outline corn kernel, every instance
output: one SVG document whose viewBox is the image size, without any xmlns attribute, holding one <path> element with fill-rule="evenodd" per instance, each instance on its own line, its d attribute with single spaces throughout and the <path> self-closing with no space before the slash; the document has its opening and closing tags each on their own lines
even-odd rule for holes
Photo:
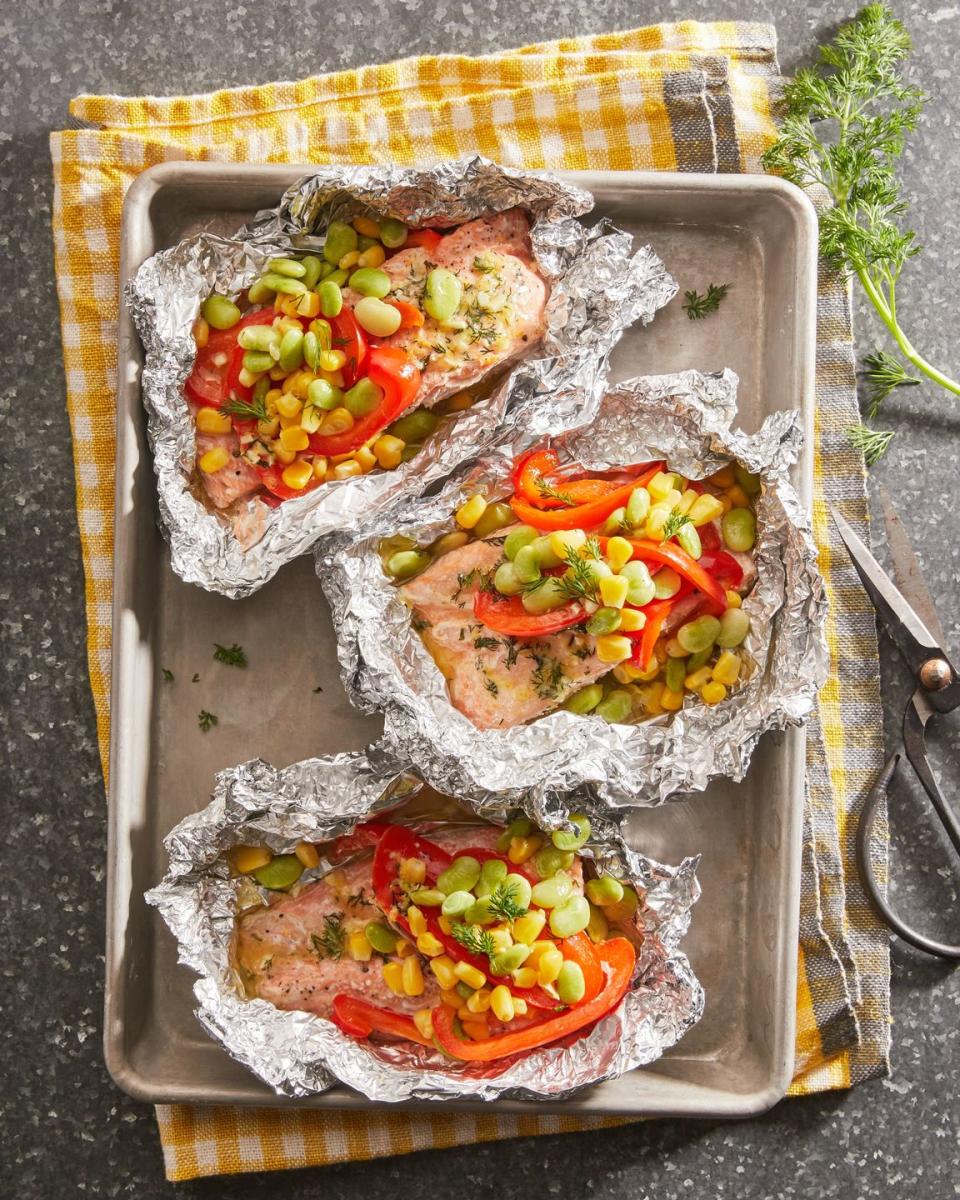
<svg viewBox="0 0 960 1200">
<path fill-rule="evenodd" d="M 353 459 L 358 463 L 363 473 L 367 473 L 377 465 L 377 458 L 368 446 L 362 446 L 353 453 Z"/>
<path fill-rule="evenodd" d="M 683 515 L 688 515 L 693 505 L 698 498 L 698 493 L 692 489 L 686 489 L 682 494 L 676 506 L 679 513 Z"/>
<path fill-rule="evenodd" d="M 728 650 L 724 650 L 717 659 L 712 671 L 713 680 L 728 687 L 736 683 L 739 677 L 742 663 L 738 655 Z"/>
<path fill-rule="evenodd" d="M 303 293 L 295 295 L 283 296 L 280 300 L 278 311 L 285 315 L 291 316 L 297 313 L 300 299 Z"/>
<path fill-rule="evenodd" d="M 728 608 L 740 608 L 742 605 L 742 599 L 739 593 L 728 588 L 725 593 L 727 605 Z"/>
<path fill-rule="evenodd" d="M 543 929 L 546 921 L 546 915 L 542 909 L 530 909 L 525 915 L 516 919 L 513 924 L 513 936 L 515 941 L 532 946 Z"/>
<path fill-rule="evenodd" d="M 400 939 L 397 943 L 395 954 L 398 958 L 402 960 L 414 955 L 416 952 L 414 945 L 405 939 Z"/>
<path fill-rule="evenodd" d="M 301 416 L 279 416 L 278 421 L 280 429 L 300 428 Z"/>
<path fill-rule="evenodd" d="M 437 923 L 442 932 L 448 936 L 452 934 L 452 923 L 450 919 L 442 914 L 437 919 Z"/>
<path fill-rule="evenodd" d="M 294 426 L 282 429 L 279 438 L 280 442 L 284 449 L 291 450 L 295 452 L 305 450 L 309 444 L 309 436 L 298 424 Z"/>
<path fill-rule="evenodd" d="M 435 935 L 428 931 L 418 936 L 416 940 L 417 949 L 428 958 L 432 958 L 443 954 L 444 948 L 441 942 L 437 939 Z"/>
<path fill-rule="evenodd" d="M 277 365 L 268 372 L 269 379 L 274 382 L 282 382 L 288 377 L 289 373 L 283 368 Z"/>
<path fill-rule="evenodd" d="M 579 529 L 555 531 L 549 535 L 550 548 L 556 556 L 562 560 L 566 560 L 569 554 L 580 550 L 586 544 L 586 534 L 584 530 Z"/>
<path fill-rule="evenodd" d="M 647 484 L 647 489 L 655 502 L 663 501 L 668 494 L 675 489 L 676 477 L 673 473 L 659 471 Z"/>
<path fill-rule="evenodd" d="M 306 487 L 313 477 L 313 468 L 311 463 L 301 459 L 287 466 L 282 473 L 282 479 L 284 484 L 291 489 L 299 491 Z"/>
<path fill-rule="evenodd" d="M 399 465 L 406 444 L 402 439 L 386 434 L 379 437 L 374 443 L 372 449 L 379 465 L 384 469 L 393 469 Z"/>
<path fill-rule="evenodd" d="M 314 458 L 313 467 L 314 477 L 319 480 L 325 479 L 328 469 L 328 461 L 326 457 L 321 456 Z"/>
<path fill-rule="evenodd" d="M 664 687 L 659 700 L 660 706 L 666 711 L 677 711 L 682 708 L 683 702 L 683 691 L 676 692 L 671 689 Z"/>
<path fill-rule="evenodd" d="M 359 259 L 360 253 L 356 250 L 352 250 L 343 256 L 338 263 L 338 268 L 342 270 L 347 270 L 355 266 Z"/>
<path fill-rule="evenodd" d="M 339 869 L 331 872 L 326 875 L 324 881 L 329 887 L 337 891 L 345 887 L 347 882 L 345 873 Z"/>
<path fill-rule="evenodd" d="M 517 865 L 521 864 L 533 856 L 541 848 L 544 838 L 537 836 L 531 837 L 512 837 L 508 847 L 507 856 L 510 862 Z"/>
<path fill-rule="evenodd" d="M 426 866 L 422 859 L 413 857 L 406 857 L 400 859 L 398 870 L 398 878 L 405 883 L 420 884 L 425 880 Z"/>
<path fill-rule="evenodd" d="M 714 495 L 707 493 L 703 493 L 695 500 L 688 513 L 695 527 L 702 527 L 720 516 L 724 510 L 722 502 Z"/>
<path fill-rule="evenodd" d="M 466 529 L 472 529 L 477 523 L 487 508 L 487 502 L 483 495 L 475 494 L 457 509 L 455 516 L 455 520 L 460 527 Z"/>
<path fill-rule="evenodd" d="M 209 337 L 209 324 L 202 316 L 198 316 L 195 320 L 192 327 L 192 334 L 196 345 L 198 349 L 204 348 L 207 344 Z"/>
<path fill-rule="evenodd" d="M 453 990 L 458 980 L 454 972 L 454 961 L 446 954 L 431 958 L 430 968 L 442 990 Z"/>
<path fill-rule="evenodd" d="M 320 311 L 320 302 L 318 294 L 312 291 L 309 291 L 297 297 L 296 312 L 299 316 L 307 318 L 314 318 L 318 316 Z"/>
<path fill-rule="evenodd" d="M 626 577 L 619 575 L 613 575 L 599 579 L 599 590 L 604 606 L 616 608 L 622 608 L 625 603 L 630 584 Z"/>
<path fill-rule="evenodd" d="M 684 686 L 691 691 L 699 691 L 712 677 L 711 668 L 705 666 L 684 677 Z"/>
<path fill-rule="evenodd" d="M 281 390 L 277 388 L 272 388 L 266 392 L 264 399 L 264 406 L 268 416 L 276 416 L 279 411 L 277 403 L 283 394 Z"/>
<path fill-rule="evenodd" d="M 454 988 L 445 990 L 441 990 L 440 997 L 443 1004 L 457 1011 L 461 1005 L 461 998 Z"/>
<path fill-rule="evenodd" d="M 310 370 L 300 370 L 292 373 L 283 380 L 282 389 L 283 394 L 291 394 L 298 398 L 301 402 L 306 399 L 309 384 L 313 382 L 316 377 Z"/>
<path fill-rule="evenodd" d="M 365 962 L 371 960 L 373 949 L 363 930 L 357 930 L 348 935 L 347 944 L 351 960 Z"/>
<path fill-rule="evenodd" d="M 728 494 L 724 494 L 719 498 L 721 503 L 722 513 L 725 514 L 733 509 L 733 503 Z"/>
<path fill-rule="evenodd" d="M 486 976 L 482 971 L 468 963 L 463 962 L 459 962 L 454 965 L 454 972 L 457 978 L 475 990 L 482 988 L 487 982 Z"/>
<path fill-rule="evenodd" d="M 535 969 L 538 968 L 540 959 L 545 952 L 550 949 L 555 947 L 555 943 L 549 940 L 541 940 L 530 943 L 530 953 L 524 965 Z"/>
<path fill-rule="evenodd" d="M 317 432 L 323 419 L 323 411 L 311 405 L 307 405 L 303 410 L 299 418 L 299 426 L 309 435 Z"/>
<path fill-rule="evenodd" d="M 402 962 L 402 983 L 404 993 L 408 996 L 418 996 L 423 994 L 425 987 L 425 983 L 419 959 L 415 956 L 410 956 Z"/>
<path fill-rule="evenodd" d="M 507 949 L 513 945 L 513 938 L 509 930 L 510 929 L 502 928 L 492 928 L 487 931 L 492 939 L 493 944 L 498 952 Z"/>
<path fill-rule="evenodd" d="M 633 547 L 627 539 L 619 536 L 614 536 L 608 540 L 605 554 L 606 562 L 616 574 L 633 556 Z"/>
<path fill-rule="evenodd" d="M 718 682 L 713 681 L 704 685 L 701 690 L 700 694 L 704 702 L 711 706 L 716 705 L 726 698 L 727 690 L 723 684 Z"/>
<path fill-rule="evenodd" d="M 636 632 L 644 628 L 646 621 L 646 615 L 637 609 L 625 608 L 621 612 L 621 622 L 619 628 L 619 632 Z"/>
<path fill-rule="evenodd" d="M 356 232 L 363 236 L 374 238 L 379 238 L 379 226 L 375 221 L 368 217 L 361 215 L 353 219 L 351 223 Z"/>
<path fill-rule="evenodd" d="M 635 677 L 638 682 L 649 682 L 656 679 L 661 670 L 661 664 L 655 659 L 651 666 L 643 670 L 639 670 Z"/>
<path fill-rule="evenodd" d="M 218 446 L 204 453 L 199 459 L 198 466 L 203 473 L 213 474 L 227 466 L 231 459 L 231 455 L 224 447 Z"/>
<path fill-rule="evenodd" d="M 524 966 L 515 970 L 512 975 L 513 982 L 517 987 L 526 989 L 535 986 L 537 982 L 537 971 L 529 967 Z M 515 996 L 515 1005 L 518 999 Z"/>
<path fill-rule="evenodd" d="M 680 658 L 687 657 L 689 652 L 681 645 L 677 638 L 669 638 L 665 644 L 666 655 L 670 658 Z"/>
<path fill-rule="evenodd" d="M 386 257 L 386 253 L 384 249 L 381 245 L 377 245 L 370 247 L 360 253 L 357 261 L 360 268 L 367 267 L 377 268 L 382 265 Z"/>
<path fill-rule="evenodd" d="M 741 488 L 739 484 L 737 484 L 727 489 L 725 495 L 730 500 L 732 507 L 737 507 L 750 508 L 750 500 L 745 491 Z"/>
<path fill-rule="evenodd" d="M 416 1011 L 413 1015 L 413 1020 L 418 1030 L 425 1039 L 433 1039 L 433 1031 L 431 1011 L 428 1007 Z"/>
<path fill-rule="evenodd" d="M 504 985 L 499 985 L 493 989 L 490 998 L 490 1008 L 498 1019 L 504 1022 L 512 1021 L 515 1015 L 513 999 L 508 987 Z"/>
<path fill-rule="evenodd" d="M 334 409 L 327 413 L 320 428 L 320 434 L 326 437 L 346 432 L 352 428 L 355 422 L 353 416 L 346 408 L 341 406 Z"/>
<path fill-rule="evenodd" d="M 735 469 L 733 464 L 728 464 L 716 472 L 710 477 L 710 482 L 721 489 L 735 484 Z"/>
<path fill-rule="evenodd" d="M 672 504 L 661 502 L 652 506 L 648 514 L 644 527 L 644 536 L 649 539 L 658 542 L 662 540 L 666 524 L 672 513 Z"/>
<path fill-rule="evenodd" d="M 629 638 L 616 634 L 607 634 L 596 637 L 596 651 L 598 659 L 602 662 L 611 663 L 616 663 L 632 656 L 633 644 Z"/>
<path fill-rule="evenodd" d="M 291 465 L 296 459 L 296 452 L 290 451 L 286 451 L 278 441 L 271 444 L 271 449 L 275 456 L 278 462 L 284 465 Z"/>
<path fill-rule="evenodd" d="M 457 1009 L 457 1016 L 461 1021 L 477 1019 L 486 1019 L 485 1014 L 473 1014 L 467 1006 L 465 1002 Z"/>
<path fill-rule="evenodd" d="M 308 842 L 302 841 L 295 847 L 295 853 L 300 862 L 308 869 L 318 867 L 321 859 L 315 846 Z"/>
<path fill-rule="evenodd" d="M 197 412 L 196 421 L 198 431 L 213 434 L 230 433 L 232 426 L 230 415 L 212 407 L 203 407 Z"/>
<path fill-rule="evenodd" d="M 250 846 L 238 845 L 230 849 L 227 853 L 227 859 L 233 871 L 238 874 L 246 874 L 266 865 L 271 861 L 272 855 L 268 848 L 260 846 Z"/>
<path fill-rule="evenodd" d="M 331 372 L 338 371 L 346 364 L 346 356 L 343 351 L 334 349 L 320 351 L 318 360 L 321 370 L 325 372 Z"/>
<path fill-rule="evenodd" d="M 485 987 L 473 992 L 467 1001 L 468 1016 L 485 1012 L 491 1007 L 491 990 Z"/>
<path fill-rule="evenodd" d="M 464 1021 L 463 1024 L 464 1033 L 472 1040 L 479 1041 L 487 1040 L 490 1036 L 490 1032 L 485 1022 L 475 1019 L 468 1021 Z"/>
<path fill-rule="evenodd" d="M 395 994 L 399 996 L 404 996 L 403 979 L 403 964 L 396 962 L 386 962 L 383 967 L 383 978 L 389 989 Z"/>
<path fill-rule="evenodd" d="M 363 473 L 362 469 L 357 461 L 350 461 L 341 463 L 333 468 L 333 475 L 335 480 L 341 480 L 362 475 Z"/>
<path fill-rule="evenodd" d="M 543 951 L 539 957 L 537 966 L 538 978 L 538 983 L 543 986 L 553 983 L 558 977 L 564 961 L 563 954 L 555 945 L 551 944 L 549 949 Z"/>
<path fill-rule="evenodd" d="M 277 411 L 281 418 L 298 418 L 303 406 L 302 400 L 291 392 L 282 392 L 276 403 Z"/>
<path fill-rule="evenodd" d="M 476 398 L 470 391 L 462 391 L 447 399 L 444 403 L 444 408 L 446 412 L 453 413 L 469 409 L 476 402 Z"/>
<path fill-rule="evenodd" d="M 664 683 L 657 681 L 652 681 L 645 687 L 637 690 L 640 701 L 646 713 L 651 716 L 658 715 L 664 710 L 661 701 L 664 689 Z"/>
<path fill-rule="evenodd" d="M 415 905 L 410 905 L 407 910 L 406 915 L 407 920 L 410 930 L 414 937 L 418 937 L 427 931 L 427 924 L 425 916 L 419 908 Z"/>
<path fill-rule="evenodd" d="M 267 441 L 271 440 L 277 436 L 280 428 L 280 418 L 274 417 L 266 421 L 261 420 L 257 422 L 257 430 L 258 436 Z"/>
</svg>

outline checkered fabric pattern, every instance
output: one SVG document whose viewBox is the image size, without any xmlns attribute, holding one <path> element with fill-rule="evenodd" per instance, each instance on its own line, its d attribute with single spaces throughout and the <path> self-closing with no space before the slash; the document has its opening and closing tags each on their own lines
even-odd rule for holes
<svg viewBox="0 0 960 1200">
<path fill-rule="evenodd" d="M 159 162 L 179 160 L 420 163 L 477 152 L 504 163 L 529 168 L 755 172 L 773 136 L 781 87 L 773 28 L 759 23 L 681 23 L 529 46 L 492 57 L 425 57 L 302 80 L 177 98 L 81 96 L 70 107 L 75 126 L 50 138 L 56 189 L 53 223 L 69 410 L 73 430 L 78 514 L 86 576 L 89 666 L 105 766 L 108 741 L 116 337 L 120 216 L 125 191 L 139 172 Z M 886 1071 L 889 1040 L 888 943 L 860 892 L 852 853 L 857 812 L 882 760 L 876 638 L 872 615 L 827 517 L 832 504 L 863 534 L 867 519 L 863 463 L 843 434 L 857 413 L 850 307 L 846 283 L 824 267 L 820 272 L 814 525 L 831 602 L 828 632 L 833 670 L 810 728 L 801 921 L 796 1094 L 846 1087 Z M 485 1112 L 480 1115 L 328 1112 L 160 1106 L 158 1117 L 169 1179 L 355 1160 L 485 1140 L 604 1127 L 623 1120 Z M 876 851 L 880 872 L 886 868 L 886 838 L 881 836 Z"/>
</svg>

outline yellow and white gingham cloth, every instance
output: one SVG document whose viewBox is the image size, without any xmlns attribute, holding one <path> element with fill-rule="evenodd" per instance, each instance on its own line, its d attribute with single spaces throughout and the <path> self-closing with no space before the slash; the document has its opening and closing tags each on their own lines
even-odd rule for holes
<svg viewBox="0 0 960 1200">
<path fill-rule="evenodd" d="M 69 412 L 73 431 L 78 513 L 86 578 L 89 667 L 105 767 L 108 741 L 112 577 L 115 377 L 120 215 L 126 189 L 140 171 L 159 162 L 193 160 L 332 163 L 385 161 L 414 164 L 478 152 L 506 164 L 535 168 L 758 172 L 761 154 L 773 137 L 780 86 L 774 29 L 758 23 L 681 23 L 530 46 L 493 57 L 426 57 L 302 80 L 179 98 L 78 97 L 70 106 L 76 127 L 51 136 L 56 191 L 53 221 Z M 889 1040 L 889 977 L 886 936 L 873 919 L 859 887 L 852 853 L 856 813 L 883 759 L 876 640 L 871 611 L 826 516 L 833 504 L 863 533 L 867 516 L 863 465 L 843 433 L 856 414 L 849 298 L 843 281 L 820 268 L 814 525 L 831 602 L 828 633 L 833 669 L 810 730 L 801 925 L 795 1094 L 845 1087 L 886 1071 Z M 588 1129 L 623 1123 L 617 1118 L 506 1114 L 492 1107 L 478 1115 L 332 1112 L 206 1108 L 175 1105 L 157 1108 L 168 1178 L 325 1164 L 510 1137 Z M 886 845 L 876 851 L 884 869 Z"/>
</svg>

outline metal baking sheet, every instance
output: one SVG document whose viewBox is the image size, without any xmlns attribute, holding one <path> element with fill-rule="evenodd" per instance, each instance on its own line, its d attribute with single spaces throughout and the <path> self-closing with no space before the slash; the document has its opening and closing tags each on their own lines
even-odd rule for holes
<svg viewBox="0 0 960 1200">
<path fill-rule="evenodd" d="M 180 818 L 207 803 L 215 771 L 258 754 L 280 766 L 307 756 L 363 747 L 379 733 L 379 721 L 353 712 L 340 689 L 330 620 L 309 556 L 291 564 L 255 596 L 232 602 L 176 579 L 158 529 L 154 479 L 139 392 L 140 345 L 125 313 L 120 322 L 107 950 L 104 1057 L 116 1084 L 140 1100 L 368 1108 L 371 1102 L 342 1087 L 300 1103 L 278 1098 L 206 1036 L 192 1014 L 192 973 L 176 964 L 173 940 L 142 896 L 164 874 L 163 836 Z M 702 894 L 685 947 L 708 995 L 704 1020 L 664 1059 L 559 1105 L 498 1101 L 501 1109 L 660 1115 L 740 1116 L 763 1111 L 783 1095 L 793 1070 L 801 829 L 805 771 L 803 730 L 764 736 L 743 784 L 713 783 L 704 794 L 633 816 L 629 833 L 648 854 L 667 862 L 702 851 Z M 729 281 L 734 285 L 716 317 L 691 323 L 676 300 L 646 329 L 629 330 L 613 356 L 613 379 L 678 370 L 732 368 L 740 377 L 741 425 L 752 430 L 774 409 L 800 407 L 812 432 L 816 289 L 816 220 L 810 203 L 792 186 L 768 177 L 574 172 L 568 178 L 595 194 L 596 211 L 652 245 L 685 289 Z M 121 275 L 124 282 L 147 256 L 199 230 L 233 231 L 255 211 L 276 203 L 283 190 L 310 167 L 163 163 L 143 173 L 128 194 L 123 214 Z M 242 643 L 251 663 L 246 671 L 213 662 L 213 643 Z M 809 504 L 812 456 L 809 440 L 794 481 Z M 206 735 L 197 728 L 201 708 L 215 713 L 220 723 Z"/>
</svg>

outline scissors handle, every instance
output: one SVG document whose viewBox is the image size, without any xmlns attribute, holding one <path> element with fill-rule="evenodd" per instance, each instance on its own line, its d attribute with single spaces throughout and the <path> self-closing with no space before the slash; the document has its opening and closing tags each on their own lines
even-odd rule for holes
<svg viewBox="0 0 960 1200">
<path fill-rule="evenodd" d="M 867 797 L 856 834 L 856 856 L 862 883 L 870 904 L 878 916 L 905 941 L 928 954 L 948 960 L 960 960 L 960 945 L 951 945 L 933 940 L 906 925 L 892 909 L 877 882 L 869 854 L 870 843 L 879 809 L 898 765 L 900 754 L 896 753 L 887 762 L 880 776 Z M 939 797 L 942 807 L 938 805 L 938 815 L 948 812 L 953 822 L 944 821 L 953 842 L 955 830 L 960 837 L 953 814 L 949 812 L 930 771 L 924 756 L 921 760 L 929 780 Z M 927 780 L 918 770 L 922 783 L 933 799 Z"/>
</svg>

